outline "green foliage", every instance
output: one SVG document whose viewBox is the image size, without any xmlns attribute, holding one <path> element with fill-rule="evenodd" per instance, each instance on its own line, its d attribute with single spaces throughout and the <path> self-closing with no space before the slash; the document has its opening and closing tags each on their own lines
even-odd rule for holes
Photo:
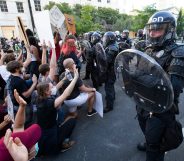
<svg viewBox="0 0 184 161">
<path fill-rule="evenodd" d="M 180 36 L 183 34 L 184 36 L 184 10 L 180 9 L 177 21 L 177 35 Z"/>
<path fill-rule="evenodd" d="M 138 15 L 134 16 L 124 14 L 120 14 L 119 11 L 109 8 L 101 8 L 99 7 L 98 9 L 92 6 L 88 5 L 83 6 L 79 4 L 77 4 L 72 7 L 67 4 L 69 3 L 60 3 L 48 2 L 50 3 L 43 8 L 45 9 L 49 9 L 49 10 L 55 5 L 60 9 L 62 13 L 70 14 L 74 15 L 76 24 L 76 29 L 78 34 L 83 33 L 90 31 L 101 30 L 105 31 L 110 30 L 116 30 L 123 31 L 124 29 L 128 29 L 133 31 L 137 31 L 138 29 L 143 28 L 153 13 L 157 11 L 154 4 L 146 7 L 142 11 L 138 10 L 137 11 Z M 182 18 L 179 22 L 180 22 L 180 24 L 184 26 L 182 22 L 184 22 Z M 179 31 L 183 30 L 184 29 L 179 29 Z"/>
<path fill-rule="evenodd" d="M 137 10 L 138 14 L 139 15 L 134 16 L 133 19 L 132 27 L 131 29 L 136 32 L 138 29 L 143 29 L 151 16 L 158 10 L 156 9 L 155 4 L 151 4 L 153 5 L 150 5 L 144 8 L 144 10 L 140 11 L 141 10 Z"/>
<path fill-rule="evenodd" d="M 106 20 L 104 21 L 108 24 L 114 24 L 118 18 L 119 16 L 119 11 L 109 8 L 105 8 L 103 7 L 101 8 L 102 7 L 98 8 L 97 15 L 101 20 Z"/>
</svg>

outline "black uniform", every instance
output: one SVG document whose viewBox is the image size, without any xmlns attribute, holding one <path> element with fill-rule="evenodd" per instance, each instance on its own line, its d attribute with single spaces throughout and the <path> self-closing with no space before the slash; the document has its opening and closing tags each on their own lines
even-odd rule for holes
<svg viewBox="0 0 184 161">
<path fill-rule="evenodd" d="M 165 151 L 160 149 L 163 142 L 163 136 L 165 133 L 165 129 L 171 125 L 175 120 L 175 114 L 179 114 L 178 105 L 178 99 L 181 92 L 184 86 L 184 46 L 178 46 L 174 41 L 175 35 L 175 31 L 170 28 L 176 28 L 175 19 L 171 13 L 165 11 L 161 11 L 154 14 L 149 20 L 147 25 L 148 31 L 148 39 L 151 45 L 148 51 L 147 49 L 147 54 L 154 58 L 160 65 L 165 71 L 168 75 L 170 79 L 174 92 L 174 102 L 170 110 L 162 113 L 154 113 L 150 115 L 150 113 L 146 111 L 142 108 L 137 106 L 138 118 L 139 123 L 142 130 L 145 136 L 146 142 L 146 161 L 164 161 L 164 157 Z M 165 27 L 163 26 L 167 26 L 165 33 L 161 37 L 157 38 L 151 37 L 149 32 L 157 31 Z"/>
<path fill-rule="evenodd" d="M 114 84 L 116 80 L 116 76 L 114 70 L 114 65 L 115 59 L 118 54 L 119 51 L 118 46 L 116 42 L 116 38 L 113 32 L 108 32 L 106 33 L 105 34 L 103 38 L 103 43 L 105 48 L 106 46 L 105 50 L 107 58 L 107 67 L 106 78 L 107 76 L 105 83 L 106 101 L 106 108 L 104 112 L 112 111 L 115 98 L 115 93 Z"/>
</svg>

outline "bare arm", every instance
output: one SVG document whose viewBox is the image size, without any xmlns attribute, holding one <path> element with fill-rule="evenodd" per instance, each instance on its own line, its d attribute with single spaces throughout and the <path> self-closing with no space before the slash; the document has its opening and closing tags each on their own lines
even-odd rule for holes
<svg viewBox="0 0 184 161">
<path fill-rule="evenodd" d="M 37 82 L 37 78 L 34 74 L 32 78 L 33 83 L 31 87 L 26 91 L 23 93 L 23 96 L 27 98 L 28 97 L 31 95 L 36 86 Z"/>
<path fill-rule="evenodd" d="M 45 41 L 43 41 L 42 50 L 42 61 L 41 59 L 42 62 L 40 63 L 45 64 L 47 63 L 46 58 L 47 47 L 46 46 Z"/>
<path fill-rule="evenodd" d="M 1 49 L 1 57 L 0 62 L 0 66 L 3 65 L 3 61 L 5 53 L 4 54 L 3 49 Z"/>
<path fill-rule="evenodd" d="M 49 44 L 50 48 L 52 48 L 52 55 L 51 58 L 50 63 L 50 67 L 49 76 L 52 81 L 54 80 L 56 69 L 57 65 L 56 60 L 56 55 L 55 48 L 53 48 L 52 47 L 50 41 Z"/>
<path fill-rule="evenodd" d="M 28 46 L 26 46 L 27 53 L 27 57 L 24 63 L 23 62 L 23 67 L 25 68 L 29 67 L 28 66 L 31 62 L 31 58 L 30 47 Z"/>
<path fill-rule="evenodd" d="M 85 86 L 85 85 L 81 85 L 83 86 L 79 87 L 80 91 L 87 92 L 95 92 L 97 90 L 94 88 L 90 88 Z"/>
<path fill-rule="evenodd" d="M 74 88 L 77 81 L 79 75 L 77 70 L 75 68 L 74 73 L 74 78 L 69 85 L 65 90 L 62 95 L 61 95 L 57 98 L 56 99 L 54 103 L 55 108 L 58 108 L 64 101 L 71 93 L 73 91 L 73 87 Z"/>
<path fill-rule="evenodd" d="M 25 109 L 27 104 L 23 98 L 19 96 L 18 92 L 15 90 L 14 91 L 14 96 L 16 100 L 19 104 L 19 107 L 16 115 L 14 124 L 13 128 L 13 132 L 17 132 L 24 131 L 25 115 Z"/>
</svg>

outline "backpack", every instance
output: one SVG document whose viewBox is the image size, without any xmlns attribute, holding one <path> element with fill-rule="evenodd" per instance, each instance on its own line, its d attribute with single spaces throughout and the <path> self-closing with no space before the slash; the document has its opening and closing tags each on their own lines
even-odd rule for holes
<svg viewBox="0 0 184 161">
<path fill-rule="evenodd" d="M 160 150 L 165 152 L 168 151 L 175 149 L 182 143 L 183 139 L 182 126 L 180 122 L 176 120 L 172 122 L 169 127 L 166 127 L 165 132 L 163 136 L 163 138 L 160 146 Z"/>
</svg>

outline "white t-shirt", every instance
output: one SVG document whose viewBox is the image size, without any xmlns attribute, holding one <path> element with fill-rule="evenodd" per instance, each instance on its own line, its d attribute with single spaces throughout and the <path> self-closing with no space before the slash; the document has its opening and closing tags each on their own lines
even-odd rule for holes
<svg viewBox="0 0 184 161">
<path fill-rule="evenodd" d="M 5 81 L 6 83 L 8 79 L 11 74 L 9 71 L 8 72 L 5 65 L 1 65 L 0 68 L 0 74 Z"/>
</svg>

